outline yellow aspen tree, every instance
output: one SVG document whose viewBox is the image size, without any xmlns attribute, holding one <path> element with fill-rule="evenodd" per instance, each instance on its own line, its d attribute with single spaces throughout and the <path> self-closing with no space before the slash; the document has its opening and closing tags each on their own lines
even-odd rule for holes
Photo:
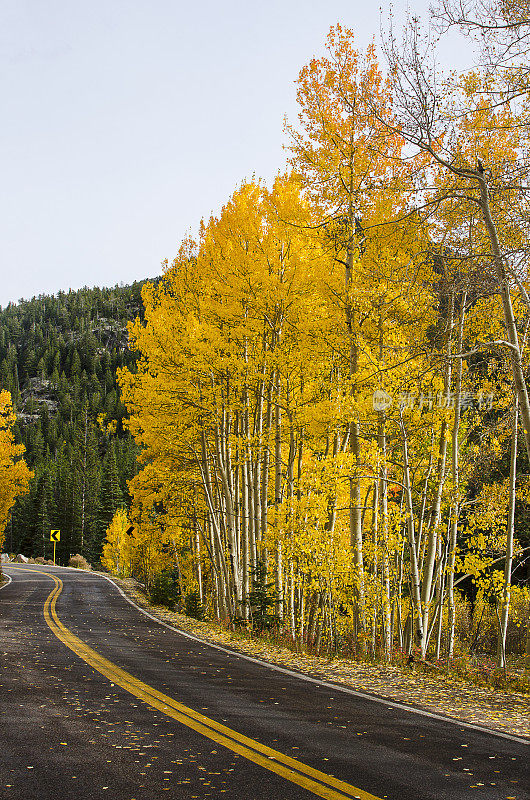
<svg viewBox="0 0 530 800">
<path fill-rule="evenodd" d="M 134 324 L 130 334 L 142 357 L 136 374 L 124 372 L 121 376 L 123 395 L 131 413 L 130 429 L 143 447 L 145 460 L 157 462 L 162 482 L 167 485 L 174 473 L 186 475 L 191 485 L 201 486 L 205 515 L 196 525 L 211 559 L 217 606 L 222 617 L 244 616 L 251 572 L 270 523 L 278 525 L 278 519 L 270 519 L 270 507 L 277 511 L 285 494 L 292 494 L 295 458 L 302 444 L 302 424 L 294 418 L 301 391 L 310 398 L 326 337 L 317 335 L 327 326 L 327 334 L 337 327 L 319 289 L 319 246 L 305 238 L 304 226 L 285 223 L 307 215 L 296 182 L 280 177 L 270 193 L 257 184 L 244 184 L 216 217 L 204 226 L 198 247 L 186 246 L 157 286 L 149 285 L 144 289 L 145 324 Z M 279 581 L 283 581 L 281 558 L 277 558 Z"/>
<path fill-rule="evenodd" d="M 469 218 L 481 220 L 472 233 L 477 233 L 476 252 L 488 260 L 504 322 L 503 344 L 510 358 L 513 380 L 519 403 L 521 426 L 527 453 L 530 458 L 530 403 L 522 356 L 521 340 L 512 300 L 512 285 L 517 282 L 514 272 L 514 261 L 517 254 L 527 254 L 527 234 L 526 181 L 528 177 L 528 137 L 521 133 L 528 129 L 528 117 L 518 100 L 519 93 L 508 90 L 502 80 L 498 82 L 494 73 L 474 71 L 445 80 L 443 94 L 436 90 L 434 76 L 420 48 L 419 22 L 413 19 L 405 48 L 399 47 L 393 38 L 389 44 L 390 66 L 395 85 L 395 108 L 399 123 L 387 125 L 389 132 L 401 131 L 409 144 L 425 157 L 424 182 L 431 182 L 433 174 L 442 174 L 447 191 L 435 200 L 437 208 L 446 200 L 471 210 Z M 479 249 L 479 241 L 487 246 Z"/>
<path fill-rule="evenodd" d="M 335 257 L 344 265 L 343 309 L 349 347 L 347 375 L 354 401 L 357 397 L 362 346 L 356 295 L 355 271 L 364 246 L 365 230 L 376 221 L 381 222 L 381 209 L 392 195 L 392 190 L 383 194 L 379 189 L 397 185 L 392 165 L 397 164 L 402 140 L 397 134 L 389 136 L 372 110 L 374 105 L 383 118 L 390 114 L 391 96 L 389 83 L 384 79 L 377 62 L 374 46 L 363 54 L 353 48 L 353 32 L 338 25 L 331 29 L 326 42 L 327 56 L 314 59 L 301 71 L 298 81 L 299 125 L 286 125 L 291 139 L 292 164 L 320 212 L 320 226 L 332 232 L 340 251 Z M 357 625 L 362 639 L 364 623 L 364 581 L 361 482 L 352 474 L 350 488 L 350 534 L 356 570 L 357 594 Z M 353 472 L 359 473 L 361 466 L 361 438 L 359 412 L 353 409 L 346 431 L 349 449 L 354 459 Z M 399 189 L 394 198 L 394 206 L 402 200 L 404 183 L 401 179 Z"/>
<path fill-rule="evenodd" d="M 126 509 L 118 509 L 115 513 L 111 522 L 106 532 L 106 538 L 104 543 L 101 561 L 103 566 L 111 572 L 119 577 L 130 577 L 132 573 L 132 546 L 131 537 L 126 533 L 130 526 Z"/>
<path fill-rule="evenodd" d="M 28 468 L 22 456 L 25 449 L 23 445 L 16 445 L 12 429 L 16 418 L 12 408 L 10 392 L 0 391 L 0 550 L 3 545 L 5 528 L 9 517 L 9 513 L 14 504 L 17 497 L 28 492 L 29 482 L 34 475 Z"/>
</svg>

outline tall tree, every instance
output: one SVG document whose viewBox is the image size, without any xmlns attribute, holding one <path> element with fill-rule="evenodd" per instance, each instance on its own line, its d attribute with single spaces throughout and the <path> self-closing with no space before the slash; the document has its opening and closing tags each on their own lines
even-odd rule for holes
<svg viewBox="0 0 530 800">
<path fill-rule="evenodd" d="M 0 548 L 3 544 L 9 513 L 17 497 L 27 492 L 29 480 L 33 477 L 22 457 L 24 447 L 15 443 L 12 429 L 15 422 L 15 417 L 13 413 L 10 394 L 1 390 L 0 395 Z"/>
</svg>

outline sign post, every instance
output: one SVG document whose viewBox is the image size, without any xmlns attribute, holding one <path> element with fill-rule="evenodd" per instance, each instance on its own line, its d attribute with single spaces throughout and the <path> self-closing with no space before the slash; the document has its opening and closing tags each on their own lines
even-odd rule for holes
<svg viewBox="0 0 530 800">
<path fill-rule="evenodd" d="M 56 560 L 55 556 L 56 552 L 56 543 L 60 541 L 60 530 L 55 529 L 57 530 L 51 530 L 50 533 L 50 539 L 53 543 L 53 558 L 54 566 Z"/>
</svg>

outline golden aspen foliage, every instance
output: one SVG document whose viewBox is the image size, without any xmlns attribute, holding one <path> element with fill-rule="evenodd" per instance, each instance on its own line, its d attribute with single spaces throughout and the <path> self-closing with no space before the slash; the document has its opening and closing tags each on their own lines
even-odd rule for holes
<svg viewBox="0 0 530 800">
<path fill-rule="evenodd" d="M 103 567 L 119 577 L 129 577 L 132 573 L 132 548 L 131 536 L 127 535 L 127 530 L 131 527 L 126 510 L 122 508 L 116 511 L 110 524 L 106 531 L 106 535 L 101 562 Z"/>
<path fill-rule="evenodd" d="M 0 549 L 4 540 L 4 533 L 10 511 L 14 504 L 17 497 L 27 492 L 29 481 L 33 476 L 22 457 L 24 450 L 24 446 L 15 444 L 12 428 L 16 419 L 12 409 L 10 392 L 0 391 Z"/>
<path fill-rule="evenodd" d="M 289 125 L 292 172 L 277 177 L 270 188 L 256 180 L 242 182 L 217 215 L 202 223 L 197 240 L 186 239 L 161 278 L 143 286 L 144 318 L 129 325 L 130 345 L 139 355 L 135 369 L 120 371 L 119 380 L 132 434 L 141 448 L 139 474 L 130 482 L 132 535 L 127 543 L 130 568 L 148 587 L 158 574 L 177 569 L 181 597 L 196 591 L 215 618 L 250 625 L 256 593 L 269 591 L 270 622 L 298 641 L 333 652 L 346 640 L 357 654 L 392 656 L 392 650 L 454 656 L 458 587 L 464 582 L 509 602 L 510 563 L 501 574 L 501 559 L 508 549 L 510 489 L 490 475 L 511 444 L 513 383 L 503 339 L 504 325 L 494 272 L 484 261 L 488 240 L 484 222 L 466 211 L 464 191 L 476 192 L 475 184 L 463 188 L 422 154 L 412 159 L 393 115 L 392 87 L 378 65 L 374 47 L 363 54 L 354 48 L 352 32 L 336 25 L 328 36 L 325 56 L 303 67 L 298 82 L 299 122 Z M 483 129 L 492 130 L 488 153 L 491 167 L 516 153 L 513 108 L 489 108 L 483 98 L 488 89 L 470 74 L 459 89 L 474 102 L 470 114 L 453 130 L 455 159 L 463 168 L 484 151 Z M 490 199 L 506 246 L 516 251 L 524 241 L 520 197 L 508 186 Z M 520 321 L 528 315 L 524 280 L 513 279 L 510 298 Z M 110 563 L 117 569 L 117 540 L 111 524 L 108 543 Z M 447 143 L 442 135 L 432 146 L 441 152 Z"/>
</svg>

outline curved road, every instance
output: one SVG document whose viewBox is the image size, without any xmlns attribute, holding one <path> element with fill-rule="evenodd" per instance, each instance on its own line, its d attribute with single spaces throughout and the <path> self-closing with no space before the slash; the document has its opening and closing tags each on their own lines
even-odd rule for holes
<svg viewBox="0 0 530 800">
<path fill-rule="evenodd" d="M 58 568 L 3 565 L 12 582 L 0 591 L 0 692 L 2 707 L 0 730 L 0 797 L 15 800 L 83 800 L 106 797 L 113 800 L 150 800 L 155 797 L 242 800 L 285 800 L 311 798 L 378 800 L 465 800 L 472 798 L 528 800 L 528 742 L 502 737 L 305 681 L 193 640 L 158 624 L 127 603 L 113 584 L 97 575 Z"/>
</svg>

